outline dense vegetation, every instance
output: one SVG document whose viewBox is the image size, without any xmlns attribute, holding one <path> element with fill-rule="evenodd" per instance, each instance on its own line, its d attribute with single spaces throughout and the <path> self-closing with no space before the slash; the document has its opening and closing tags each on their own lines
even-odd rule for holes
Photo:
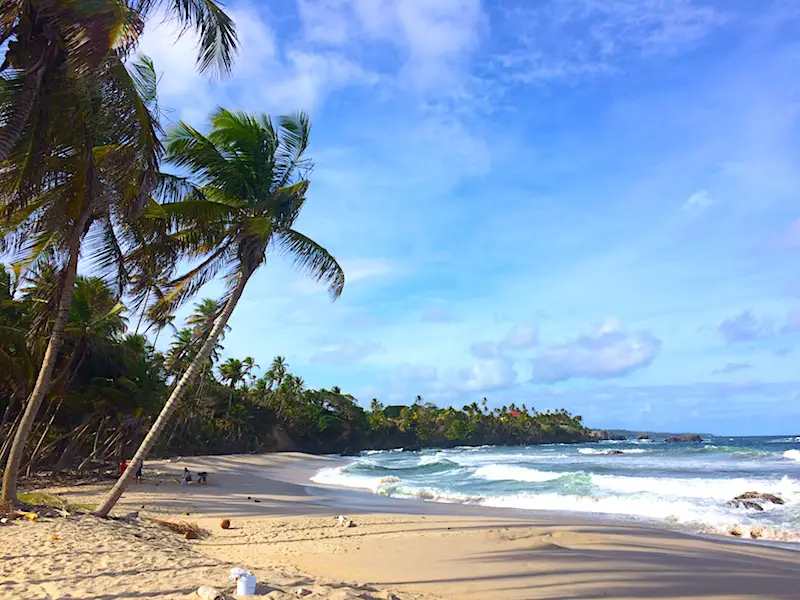
<svg viewBox="0 0 800 600">
<path fill-rule="evenodd" d="M 285 449 L 348 453 L 371 447 L 533 442 L 582 439 L 586 434 L 578 419 L 563 412 L 541 414 L 513 406 L 489 412 L 485 405 L 440 409 L 419 399 L 408 407 L 382 407 L 375 399 L 368 413 L 339 388 L 311 390 L 278 358 L 260 379 L 253 359 L 218 361 L 227 324 L 250 279 L 271 254 L 289 259 L 301 272 L 326 285 L 333 301 L 344 290 L 345 274 L 330 252 L 294 228 L 305 203 L 312 163 L 305 155 L 310 135 L 309 117 L 302 112 L 272 120 L 269 116 L 217 109 L 202 132 L 181 121 L 163 132 L 157 94 L 158 74 L 150 58 L 133 56 L 147 19 L 161 11 L 199 34 L 197 69 L 221 76 L 230 71 L 237 47 L 236 27 L 215 0 L 18 0 L 0 4 L 0 45 L 6 54 L 0 68 L 0 250 L 11 265 L 0 274 L 0 463 L 4 470 L 0 503 L 17 501 L 17 474 L 43 468 L 61 469 L 129 459 L 129 466 L 95 512 L 106 516 L 143 460 L 151 454 L 245 452 Z M 223 299 L 201 301 L 184 328 L 176 332 L 165 356 L 154 350 L 157 337 L 170 327 L 177 308 L 191 299 L 213 278 L 227 283 Z"/>
<path fill-rule="evenodd" d="M 295 450 L 324 453 L 349 453 L 368 448 L 443 446 L 470 444 L 517 444 L 584 439 L 580 417 L 571 417 L 563 411 L 539 413 L 513 405 L 489 411 L 485 400 L 461 408 L 437 408 L 419 398 L 402 407 L 384 407 L 375 399 L 367 411 L 352 396 L 335 387 L 328 389 L 308 389 L 280 356 L 264 367 L 262 376 L 256 377 L 253 358 L 219 360 L 223 345 L 218 344 L 199 377 L 191 386 L 155 450 L 157 455 L 232 453 Z M 213 323 L 220 306 L 213 300 L 200 301 L 181 329 L 173 330 L 168 351 L 163 355 L 154 350 L 151 341 L 168 333 L 149 330 L 150 341 L 135 330 L 137 318 L 127 323 L 127 313 L 108 286 L 99 278 L 81 277 L 77 280 L 64 345 L 55 370 L 54 384 L 31 437 L 25 470 L 90 468 L 129 459 L 163 405 L 173 382 L 184 370 Z M 22 281 L 15 295 L 10 274 L 0 273 L 2 349 L 0 353 L 0 404 L 4 444 L 0 457 L 6 456 L 10 431 L 31 385 L 42 343 L 28 346 L 23 334 L 35 317 L 41 293 L 53 271 L 36 272 Z"/>
</svg>

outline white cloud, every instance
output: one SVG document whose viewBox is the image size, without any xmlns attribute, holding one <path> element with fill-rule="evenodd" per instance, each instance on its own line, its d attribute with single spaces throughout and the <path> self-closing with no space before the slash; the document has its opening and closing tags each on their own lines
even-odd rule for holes
<svg viewBox="0 0 800 600">
<path fill-rule="evenodd" d="M 527 349 L 535 346 L 538 342 L 538 330 L 536 326 L 530 323 L 523 323 L 515 326 L 509 332 L 501 343 L 502 348 L 513 350 Z"/>
<path fill-rule="evenodd" d="M 380 345 L 371 341 L 358 342 L 348 339 L 341 339 L 339 340 L 333 340 L 323 344 L 321 348 L 311 356 L 310 362 L 315 363 L 321 363 L 335 365 L 348 365 L 360 362 L 366 357 L 379 351 Z"/>
<path fill-rule="evenodd" d="M 714 370 L 711 374 L 730 374 L 752 369 L 754 368 L 752 364 L 746 363 L 735 363 L 729 362 L 723 368 Z"/>
<path fill-rule="evenodd" d="M 366 43 L 385 43 L 400 51 L 403 65 L 400 72 L 404 79 L 422 90 L 444 89 L 455 82 L 465 59 L 478 42 L 483 15 L 480 0 L 438 0 L 434 3 L 427 0 L 298 0 L 298 11 L 306 38 L 310 42 L 329 47 L 360 49 Z"/>
<path fill-rule="evenodd" d="M 545 0 L 533 6 L 521 4 L 506 11 L 508 25 L 517 35 L 520 46 L 498 57 L 498 64 L 509 70 L 508 75 L 514 81 L 525 83 L 611 73 L 621 70 L 629 60 L 656 55 L 674 55 L 690 49 L 713 29 L 725 21 L 724 16 L 700 0 Z"/>
<path fill-rule="evenodd" d="M 609 318 L 596 332 L 578 337 L 564 344 L 551 346 L 538 354 L 532 361 L 533 381 L 551 383 L 577 378 L 603 379 L 623 376 L 649 365 L 653 361 L 661 346 L 661 341 L 650 332 L 642 331 L 629 334 L 623 332 L 617 319 Z"/>
<path fill-rule="evenodd" d="M 395 276 L 405 271 L 393 262 L 387 259 L 377 258 L 359 258 L 355 259 L 344 259 L 339 262 L 345 272 L 346 280 L 346 284 L 352 284 L 377 279 L 381 279 Z"/>
<path fill-rule="evenodd" d="M 483 392 L 505 388 L 511 386 L 516 382 L 517 376 L 512 360 L 502 355 L 486 360 L 480 360 L 474 363 L 470 368 L 459 371 L 460 386 L 464 391 Z"/>
<path fill-rule="evenodd" d="M 220 82 L 213 82 L 198 73 L 195 66 L 197 35 L 190 31 L 180 36 L 174 22 L 164 21 L 156 16 L 148 20 L 139 51 L 153 58 L 156 70 L 162 75 L 159 82 L 159 91 L 162 105 L 177 110 L 177 114 L 169 117 L 193 121 L 203 120 L 215 105 L 222 103 L 236 105 L 252 110 L 275 112 L 302 109 L 311 111 L 318 107 L 329 93 L 337 89 L 350 85 L 373 85 L 380 80 L 378 75 L 368 71 L 359 63 L 339 52 L 328 50 L 315 51 L 296 47 L 281 49 L 272 30 L 259 12 L 252 8 L 241 8 L 227 11 L 236 23 L 239 36 L 239 52 L 230 76 Z"/>
<path fill-rule="evenodd" d="M 736 343 L 752 341 L 772 335 L 772 324 L 767 320 L 758 318 L 752 311 L 748 310 L 743 312 L 736 316 L 726 319 L 720 324 L 718 329 L 728 343 Z"/>
<path fill-rule="evenodd" d="M 685 201 L 682 208 L 686 211 L 693 211 L 698 212 L 704 210 L 714 204 L 714 202 L 706 190 L 701 190 L 694 193 Z"/>
</svg>

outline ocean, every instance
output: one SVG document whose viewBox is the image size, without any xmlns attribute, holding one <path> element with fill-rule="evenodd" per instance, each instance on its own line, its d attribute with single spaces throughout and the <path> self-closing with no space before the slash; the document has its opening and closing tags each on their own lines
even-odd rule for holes
<svg viewBox="0 0 800 600">
<path fill-rule="evenodd" d="M 387 496 L 520 509 L 608 515 L 627 520 L 643 521 L 689 532 L 730 535 L 732 528 L 738 528 L 746 539 L 751 532 L 766 540 L 800 543 L 800 437 L 713 437 L 701 443 L 667 443 L 660 441 L 635 440 L 572 445 L 557 444 L 522 447 L 464 447 L 442 450 L 366 452 L 344 465 L 319 471 L 312 481 L 365 490 Z M 763 502 L 763 512 L 725 505 L 734 497 L 752 491 L 777 495 L 786 502 L 782 505 Z"/>
</svg>

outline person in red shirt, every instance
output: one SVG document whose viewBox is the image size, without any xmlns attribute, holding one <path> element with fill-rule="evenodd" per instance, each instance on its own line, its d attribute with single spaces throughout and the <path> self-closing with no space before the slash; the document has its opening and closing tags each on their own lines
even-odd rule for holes
<svg viewBox="0 0 800 600">
<path fill-rule="evenodd" d="M 127 461 L 123 460 L 120 464 L 119 469 L 119 473 L 120 475 L 124 473 L 128 466 Z"/>
</svg>

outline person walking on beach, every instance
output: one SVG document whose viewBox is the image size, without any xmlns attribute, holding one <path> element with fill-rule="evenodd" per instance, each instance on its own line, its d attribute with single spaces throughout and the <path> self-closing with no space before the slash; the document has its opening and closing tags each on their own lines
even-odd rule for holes
<svg viewBox="0 0 800 600">
<path fill-rule="evenodd" d="M 135 476 L 137 483 L 141 483 L 142 479 L 142 473 L 143 463 L 144 462 L 140 463 L 135 474 Z"/>
<path fill-rule="evenodd" d="M 186 485 L 190 483 L 191 483 L 192 479 L 191 472 L 187 469 L 189 468 L 184 468 L 183 476 L 181 480 L 181 485 Z"/>
<path fill-rule="evenodd" d="M 127 461 L 123 459 L 119 466 L 119 475 L 123 474 L 126 470 L 128 465 Z"/>
</svg>

